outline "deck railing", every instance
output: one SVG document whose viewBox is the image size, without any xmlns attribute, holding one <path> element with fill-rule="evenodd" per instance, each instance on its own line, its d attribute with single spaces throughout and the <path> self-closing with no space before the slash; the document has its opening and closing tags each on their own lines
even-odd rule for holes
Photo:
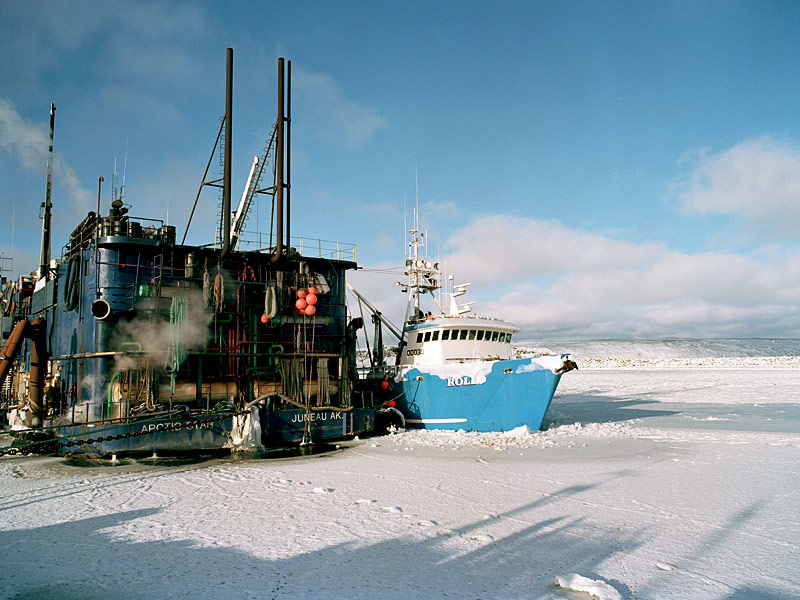
<svg viewBox="0 0 800 600">
<path fill-rule="evenodd" d="M 357 262 L 357 246 L 353 244 L 315 238 L 291 236 L 291 247 L 304 257 Z M 269 252 L 275 248 L 275 236 L 268 233 L 247 231 L 242 231 L 236 244 L 236 250 L 243 251 L 260 251 Z M 214 239 L 219 240 L 219 231 L 217 231 Z M 215 244 L 215 248 L 221 246 L 218 240 Z"/>
</svg>

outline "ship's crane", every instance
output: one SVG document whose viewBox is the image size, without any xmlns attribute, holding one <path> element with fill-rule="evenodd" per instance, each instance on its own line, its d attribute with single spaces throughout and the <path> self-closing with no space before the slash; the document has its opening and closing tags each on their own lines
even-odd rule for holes
<svg viewBox="0 0 800 600">
<path fill-rule="evenodd" d="M 271 154 L 276 133 L 276 126 L 273 126 L 270 139 L 265 149 L 263 157 L 254 156 L 249 175 L 239 204 L 232 216 L 230 235 L 231 245 L 235 246 L 243 229 L 245 223 L 255 194 L 260 193 L 272 193 L 274 189 L 274 185 L 268 188 L 263 189 L 259 188 L 261 178 L 265 166 L 268 162 Z"/>
</svg>

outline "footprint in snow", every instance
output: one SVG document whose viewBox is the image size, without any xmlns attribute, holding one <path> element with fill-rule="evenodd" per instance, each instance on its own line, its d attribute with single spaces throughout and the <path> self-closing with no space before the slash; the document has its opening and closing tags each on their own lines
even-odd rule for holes
<svg viewBox="0 0 800 600">
<path fill-rule="evenodd" d="M 477 534 L 469 537 L 470 540 L 477 541 L 491 541 L 494 539 L 491 535 L 485 534 Z"/>
<path fill-rule="evenodd" d="M 319 494 L 326 494 L 334 492 L 334 488 L 323 488 L 317 487 L 312 490 L 312 493 Z"/>
<path fill-rule="evenodd" d="M 418 525 L 422 527 L 432 527 L 436 525 L 436 523 L 432 521 L 426 520 L 421 520 L 423 521 L 418 521 L 417 524 Z"/>
<path fill-rule="evenodd" d="M 666 563 L 661 562 L 657 562 L 656 565 L 657 568 L 663 571 L 674 571 L 674 567 L 673 566 Z"/>
<path fill-rule="evenodd" d="M 399 507 L 381 507 L 381 511 L 388 513 L 401 513 L 403 512 L 401 508 Z"/>
<path fill-rule="evenodd" d="M 363 499 L 357 499 L 354 504 L 360 505 L 364 505 L 373 503 L 377 502 L 375 500 Z"/>
</svg>

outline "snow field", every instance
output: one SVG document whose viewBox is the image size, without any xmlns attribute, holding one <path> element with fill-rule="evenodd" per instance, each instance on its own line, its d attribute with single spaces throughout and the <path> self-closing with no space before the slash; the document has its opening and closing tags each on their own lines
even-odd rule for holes
<svg viewBox="0 0 800 600">
<path fill-rule="evenodd" d="M 350 442 L 337 451 L 311 457 L 266 460 L 252 457 L 215 458 L 196 462 L 119 460 L 115 465 L 79 466 L 58 457 L 0 458 L 0 537 L 4 551 L 4 568 L 0 570 L 0 598 L 353 598 L 488 598 L 506 599 L 621 598 L 770 599 L 800 597 L 798 572 L 800 428 L 800 369 L 736 368 L 585 369 L 579 371 L 565 374 L 548 416 L 548 430 L 484 434 L 461 432 L 411 431 Z"/>
</svg>

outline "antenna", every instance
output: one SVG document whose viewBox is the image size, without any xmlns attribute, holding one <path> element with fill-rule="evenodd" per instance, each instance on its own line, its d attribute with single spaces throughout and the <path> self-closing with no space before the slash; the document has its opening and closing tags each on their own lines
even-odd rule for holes
<svg viewBox="0 0 800 600">
<path fill-rule="evenodd" d="M 418 169 L 419 168 L 415 167 L 415 182 L 416 204 L 415 218 L 414 225 L 414 229 L 418 231 L 419 229 L 419 221 L 418 223 L 419 215 L 419 198 L 418 175 Z"/>
<path fill-rule="evenodd" d="M 12 226 L 11 249 L 11 256 L 13 261 L 14 253 L 14 247 L 15 225 L 15 219 L 16 197 L 12 207 Z M 13 268 L 13 262 L 11 267 Z"/>
<path fill-rule="evenodd" d="M 126 137 L 126 146 L 124 162 L 123 171 L 122 185 L 119 191 L 119 201 L 123 201 L 124 192 L 126 175 L 127 166 L 128 144 L 128 140 Z"/>
<path fill-rule="evenodd" d="M 13 273 L 14 247 L 15 212 L 16 200 L 15 200 L 12 206 L 11 240 L 11 257 L 6 257 L 4 252 L 0 252 L 0 276 L 5 271 Z M 4 267 L 7 261 L 11 265 L 8 267 Z"/>
<path fill-rule="evenodd" d="M 404 189 L 403 195 L 404 203 L 404 209 L 403 213 L 404 219 L 404 247 L 403 251 L 405 256 L 408 246 L 408 237 L 407 214 L 407 207 L 406 194 Z"/>
<path fill-rule="evenodd" d="M 112 204 L 117 198 L 117 189 L 118 191 L 117 184 L 118 179 L 117 172 L 117 159 L 115 156 L 114 161 L 114 168 L 112 178 L 112 184 L 111 188 L 112 196 Z"/>
</svg>

